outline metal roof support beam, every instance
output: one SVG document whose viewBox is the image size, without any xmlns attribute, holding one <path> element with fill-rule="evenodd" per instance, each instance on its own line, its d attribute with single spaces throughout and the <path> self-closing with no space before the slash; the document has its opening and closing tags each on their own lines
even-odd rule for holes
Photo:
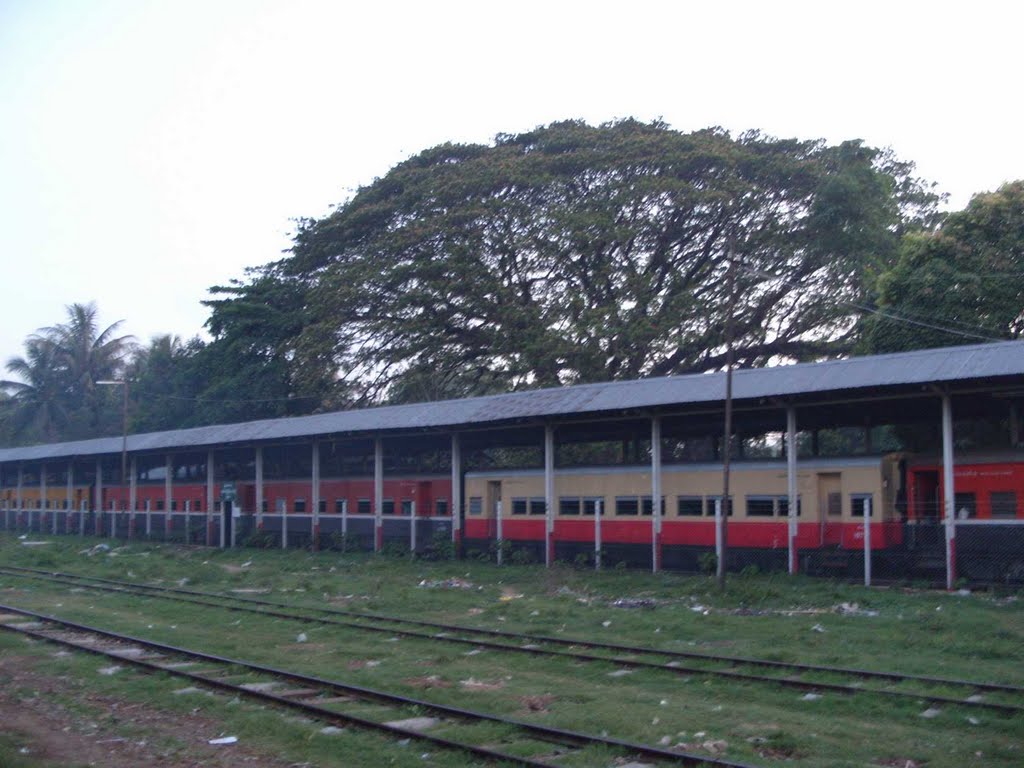
<svg viewBox="0 0 1024 768">
<path fill-rule="evenodd" d="M 656 416 L 651 418 L 651 479 L 652 513 L 651 523 L 652 541 L 652 572 L 656 573 L 660 570 L 661 564 L 662 490 L 662 440 L 661 419 Z"/>
<path fill-rule="evenodd" d="M 955 493 L 955 487 L 953 453 L 953 423 L 951 397 L 948 393 L 942 393 L 942 427 L 944 515 L 946 552 L 946 583 L 947 589 L 952 590 L 955 579 L 955 520 L 954 515 Z"/>
<path fill-rule="evenodd" d="M 788 571 L 791 575 L 797 573 L 798 567 L 797 547 L 798 521 L 797 517 L 799 501 L 797 485 L 797 440 L 796 409 L 790 405 L 786 410 L 787 424 L 786 434 L 788 518 L 787 525 Z"/>
<path fill-rule="evenodd" d="M 381 437 L 376 437 L 374 444 L 374 552 L 381 553 L 383 546 L 383 442 Z"/>
<path fill-rule="evenodd" d="M 451 513 L 452 541 L 457 553 L 461 545 L 462 534 L 461 525 L 462 501 L 462 459 L 460 438 L 458 432 L 451 435 Z"/>
<path fill-rule="evenodd" d="M 555 498 L 554 473 L 555 444 L 554 439 L 554 427 L 549 424 L 544 427 L 544 470 L 545 492 L 545 567 L 551 567 L 554 559 L 554 520 Z"/>
<path fill-rule="evenodd" d="M 320 526 L 320 499 L 321 495 L 320 478 L 320 443 L 314 439 L 312 443 L 311 470 L 312 529 L 311 545 L 314 552 L 319 550 Z"/>
</svg>

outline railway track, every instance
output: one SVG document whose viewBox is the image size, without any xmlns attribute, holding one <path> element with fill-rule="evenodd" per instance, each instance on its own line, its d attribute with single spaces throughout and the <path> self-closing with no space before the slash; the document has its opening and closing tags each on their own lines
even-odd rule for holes
<svg viewBox="0 0 1024 768">
<path fill-rule="evenodd" d="M 596 766 L 617 759 L 642 759 L 646 765 L 707 766 L 717 768 L 754 768 L 745 764 L 623 740 L 552 727 L 411 698 L 382 691 L 139 638 L 0 603 L 0 629 L 93 654 L 147 671 L 170 674 L 196 685 L 296 711 L 326 724 L 367 729 L 467 754 L 491 764 L 551 768 L 553 760 Z M 494 725 L 505 728 L 505 734 L 496 746 Z M 476 725 L 483 730 L 476 744 L 473 738 Z M 598 748 L 592 763 L 585 750 Z"/>
<path fill-rule="evenodd" d="M 794 663 L 743 657 L 654 649 L 646 647 L 461 626 L 339 609 L 306 606 L 296 607 L 281 602 L 248 597 L 230 596 L 181 588 L 153 586 L 96 577 L 11 566 L 0 566 L 0 574 L 48 580 L 93 589 L 162 598 L 222 609 L 412 638 L 467 645 L 481 649 L 559 657 L 577 661 L 611 663 L 624 668 L 657 670 L 680 675 L 704 675 L 744 682 L 767 683 L 812 692 L 827 692 L 849 695 L 867 694 L 1018 715 L 1024 712 L 1024 686 L 839 667 Z M 911 690 L 866 686 L 865 681 L 913 688 Z M 824 676 L 847 679 L 843 683 L 820 679 Z M 750 670 L 769 670 L 777 674 L 760 674 Z M 941 694 L 927 688 L 944 690 Z"/>
</svg>

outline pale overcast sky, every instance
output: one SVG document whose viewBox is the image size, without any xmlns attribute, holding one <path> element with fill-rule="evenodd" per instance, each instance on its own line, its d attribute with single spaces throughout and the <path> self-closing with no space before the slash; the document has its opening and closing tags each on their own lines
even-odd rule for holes
<svg viewBox="0 0 1024 768">
<path fill-rule="evenodd" d="M 479 142 L 569 117 L 599 123 L 619 117 L 660 118 L 683 131 L 719 124 L 735 132 L 754 127 L 785 138 L 862 139 L 875 146 L 891 146 L 962 208 L 973 194 L 1024 176 L 1020 42 L 1024 5 L 1010 2 L 555 2 L 390 2 L 364 3 L 232 0 L 0 0 L 0 251 L 3 291 L 0 361 L 20 352 L 23 339 L 38 327 L 60 322 L 68 303 L 97 301 L 104 322 L 120 319 L 142 341 L 166 331 L 189 337 L 202 330 L 206 288 L 242 275 L 244 268 L 274 260 L 288 247 L 293 218 L 318 216 L 410 155 L 444 141 Z"/>
</svg>

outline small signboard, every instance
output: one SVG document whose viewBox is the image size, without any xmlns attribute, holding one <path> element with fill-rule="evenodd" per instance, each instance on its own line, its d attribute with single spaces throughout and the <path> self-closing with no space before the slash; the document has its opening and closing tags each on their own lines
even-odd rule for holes
<svg viewBox="0 0 1024 768">
<path fill-rule="evenodd" d="M 221 497 L 222 501 L 229 501 L 234 502 L 237 498 L 237 490 L 234 482 L 223 482 L 221 488 Z"/>
</svg>

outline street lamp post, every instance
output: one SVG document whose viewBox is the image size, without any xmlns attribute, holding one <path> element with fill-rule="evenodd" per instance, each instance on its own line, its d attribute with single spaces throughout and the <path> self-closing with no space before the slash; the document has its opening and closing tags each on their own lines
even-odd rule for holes
<svg viewBox="0 0 1024 768">
<path fill-rule="evenodd" d="M 121 380 L 102 380 L 94 382 L 98 385 L 111 386 L 121 386 L 123 395 L 122 402 L 122 440 L 121 463 L 121 471 L 120 478 L 123 496 L 125 488 L 127 471 L 127 434 L 128 424 L 127 419 L 128 397 L 128 381 L 123 379 Z M 116 510 L 112 516 L 111 532 L 112 536 L 116 535 Z M 131 510 L 129 520 L 133 519 Z"/>
</svg>

